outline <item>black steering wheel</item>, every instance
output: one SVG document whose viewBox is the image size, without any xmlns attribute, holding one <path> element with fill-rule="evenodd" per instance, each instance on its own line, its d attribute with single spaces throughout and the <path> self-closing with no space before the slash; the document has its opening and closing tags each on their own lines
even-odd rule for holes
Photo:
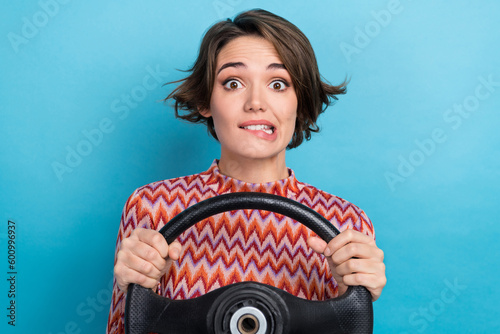
<svg viewBox="0 0 500 334">
<path fill-rule="evenodd" d="M 365 287 L 359 286 L 350 287 L 342 296 L 323 301 L 311 301 L 294 296 L 278 288 L 255 282 L 242 282 L 223 287 L 196 298 L 184 300 L 172 300 L 158 295 L 151 290 L 135 284 L 130 284 L 127 293 L 125 311 L 125 334 L 159 333 L 262 334 L 309 333 L 373 333 L 373 311 L 371 295 Z M 340 233 L 330 222 L 313 210 L 295 201 L 280 196 L 263 193 L 242 192 L 217 196 L 198 203 L 188 208 L 169 221 L 160 231 L 170 245 L 181 233 L 198 222 L 211 216 L 223 212 L 244 209 L 253 209 L 266 210 L 287 216 L 303 224 L 327 242 Z"/>
</svg>

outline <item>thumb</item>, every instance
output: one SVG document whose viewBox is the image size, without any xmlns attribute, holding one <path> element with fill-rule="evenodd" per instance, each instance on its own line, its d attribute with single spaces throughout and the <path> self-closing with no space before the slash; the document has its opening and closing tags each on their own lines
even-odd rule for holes
<svg viewBox="0 0 500 334">
<path fill-rule="evenodd" d="M 173 241 L 169 246 L 168 255 L 169 258 L 175 261 L 178 260 L 181 252 L 182 248 L 181 244 L 177 241 Z"/>
<path fill-rule="evenodd" d="M 308 245 L 316 252 L 323 255 L 326 249 L 327 243 L 322 239 L 318 237 L 309 237 L 307 241 Z M 335 269 L 336 267 L 332 260 L 331 256 L 325 256 L 325 257 L 327 261 L 331 272 L 337 282 L 341 282 L 341 277 L 337 274 Z"/>
<path fill-rule="evenodd" d="M 318 237 L 309 237 L 307 240 L 307 244 L 316 252 L 320 254 L 323 254 L 324 250 L 325 251 L 327 244 L 325 241 Z"/>
</svg>

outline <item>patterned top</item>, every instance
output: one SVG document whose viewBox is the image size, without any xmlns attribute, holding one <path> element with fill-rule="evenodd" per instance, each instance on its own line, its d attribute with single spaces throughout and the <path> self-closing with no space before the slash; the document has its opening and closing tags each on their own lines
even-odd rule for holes
<svg viewBox="0 0 500 334">
<path fill-rule="evenodd" d="M 337 296 L 337 285 L 330 272 L 326 259 L 308 247 L 306 241 L 314 233 L 303 225 L 285 216 L 261 210 L 237 210 L 215 215 L 196 224 L 178 237 L 182 249 L 179 260 L 174 262 L 159 283 L 157 293 L 172 299 L 185 299 L 194 298 L 223 286 L 242 281 L 258 281 L 284 290 L 296 296 L 312 300 L 321 300 Z M 295 200 L 313 209 L 325 217 L 341 231 L 351 228 L 374 237 L 374 230 L 371 222 L 362 210 L 347 201 L 324 192 L 310 185 L 297 181 L 292 170 L 288 169 L 289 177 L 278 181 L 259 184 L 247 183 L 222 175 L 215 160 L 209 169 L 203 173 L 152 183 L 137 189 L 128 199 L 123 212 L 118 234 L 115 257 L 122 240 L 130 235 L 133 229 L 140 227 L 159 230 L 171 219 L 186 208 L 203 200 L 226 193 L 251 191 L 269 193 Z M 124 333 L 123 317 L 125 305 L 125 294 L 120 291 L 115 280 L 108 322 L 107 333 Z"/>
</svg>

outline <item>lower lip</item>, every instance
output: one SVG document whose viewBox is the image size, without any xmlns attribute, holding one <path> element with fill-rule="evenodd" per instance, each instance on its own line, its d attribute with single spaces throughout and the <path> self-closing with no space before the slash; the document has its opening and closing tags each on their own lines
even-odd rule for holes
<svg viewBox="0 0 500 334">
<path fill-rule="evenodd" d="M 277 131 L 275 128 L 272 134 L 269 134 L 261 130 L 253 130 L 242 128 L 243 130 L 247 131 L 260 138 L 271 141 L 276 139 L 277 137 Z"/>
</svg>

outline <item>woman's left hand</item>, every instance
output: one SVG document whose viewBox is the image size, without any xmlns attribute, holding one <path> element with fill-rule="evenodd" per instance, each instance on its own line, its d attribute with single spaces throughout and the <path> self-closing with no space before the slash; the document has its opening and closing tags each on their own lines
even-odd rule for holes
<svg viewBox="0 0 500 334">
<path fill-rule="evenodd" d="M 378 299 L 387 281 L 385 274 L 384 255 L 383 251 L 377 247 L 375 241 L 370 237 L 356 230 L 348 229 L 341 233 L 331 240 L 328 244 L 319 237 L 310 237 L 307 242 L 310 247 L 316 252 L 322 254 L 327 258 L 332 274 L 338 285 L 339 296 L 343 294 L 349 286 L 355 286 L 359 285 L 364 286 L 371 292 L 373 302 Z"/>
</svg>

